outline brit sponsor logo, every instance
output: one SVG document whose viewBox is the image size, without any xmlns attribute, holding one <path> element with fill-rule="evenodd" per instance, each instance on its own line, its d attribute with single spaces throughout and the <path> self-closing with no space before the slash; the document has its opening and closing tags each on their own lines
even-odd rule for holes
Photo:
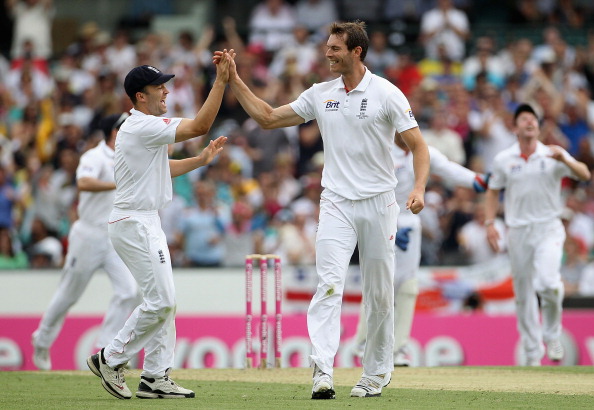
<svg viewBox="0 0 594 410">
<path fill-rule="evenodd" d="M 410 108 L 405 111 L 408 114 L 409 118 L 414 120 L 415 118 L 413 113 L 411 109 Z"/>
<path fill-rule="evenodd" d="M 323 103 L 325 106 L 325 110 L 326 112 L 333 111 L 338 111 L 340 102 L 335 100 L 330 99 L 323 102 Z"/>
</svg>

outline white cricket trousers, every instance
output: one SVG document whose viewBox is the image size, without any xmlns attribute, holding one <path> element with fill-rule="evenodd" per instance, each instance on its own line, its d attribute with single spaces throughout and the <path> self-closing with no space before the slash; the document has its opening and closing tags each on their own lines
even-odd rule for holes
<svg viewBox="0 0 594 410">
<path fill-rule="evenodd" d="M 359 248 L 363 298 L 367 321 L 366 347 L 362 362 L 365 373 L 373 376 L 393 371 L 394 317 L 394 242 L 399 208 L 395 200 L 394 191 L 387 192 L 368 199 L 353 201 L 342 197 L 326 189 L 321 195 L 319 224 L 316 240 L 316 266 L 318 277 L 318 285 L 309 307 L 307 317 L 308 330 L 312 346 L 311 360 L 325 373 L 333 376 L 333 362 L 339 346 L 341 333 L 341 305 L 348 266 L 353 252 L 357 243 Z"/>
<path fill-rule="evenodd" d="M 516 305 L 517 325 L 526 358 L 540 360 L 544 354 L 543 342 L 559 339 L 561 335 L 561 320 L 564 289 L 560 273 L 564 241 L 566 236 L 562 222 L 558 219 L 544 223 L 532 224 L 527 226 L 515 228 L 509 228 L 508 245 Z M 541 297 L 542 327 L 539 318 L 539 312 L 537 294 Z"/>
<path fill-rule="evenodd" d="M 142 376 L 162 378 L 168 368 L 173 367 L 176 332 L 174 319 L 176 307 L 174 284 L 170 256 L 165 235 L 157 211 L 134 211 L 114 209 L 110 215 L 108 231 L 114 247 L 122 259 L 130 269 L 143 294 L 143 301 L 133 312 L 113 341 L 105 347 L 104 355 L 109 366 L 113 367 L 128 362 L 143 348 L 145 352 Z"/>
<path fill-rule="evenodd" d="M 140 299 L 138 295 L 136 282 L 124 263 L 116 253 L 108 237 L 107 228 L 90 224 L 78 219 L 72 226 L 68 237 L 69 245 L 65 263 L 59 285 L 33 336 L 33 342 L 35 346 L 49 349 L 62 329 L 65 318 L 69 310 L 81 297 L 88 285 L 95 271 L 103 267 L 110 280 L 113 288 L 113 294 L 103 321 L 96 345 L 101 348 L 110 341 L 122 327 L 132 311 L 138 304 Z"/>
<path fill-rule="evenodd" d="M 418 294 L 417 276 L 420 264 L 421 254 L 421 224 L 419 215 L 401 213 L 397 222 L 398 230 L 405 228 L 412 228 L 408 235 L 410 240 L 406 251 L 395 246 L 394 298 L 395 303 L 394 322 L 394 354 L 407 346 L 410 338 L 416 302 Z M 359 322 L 357 327 L 356 340 L 357 345 L 365 343 L 367 328 L 363 303 L 360 310 Z"/>
</svg>

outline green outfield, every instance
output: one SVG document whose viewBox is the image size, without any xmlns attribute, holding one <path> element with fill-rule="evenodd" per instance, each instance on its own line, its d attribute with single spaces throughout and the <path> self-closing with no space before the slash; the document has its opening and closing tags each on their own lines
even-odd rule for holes
<svg viewBox="0 0 594 410">
<path fill-rule="evenodd" d="M 380 398 L 351 398 L 348 393 L 360 375 L 361 369 L 337 369 L 334 376 L 337 399 L 328 401 L 314 401 L 310 399 L 311 386 L 309 369 L 228 370 L 224 369 L 176 370 L 171 374 L 180 384 L 196 392 L 196 399 L 162 400 L 117 400 L 104 391 L 98 378 L 87 371 L 13 372 L 0 372 L 0 381 L 5 390 L 0 396 L 0 409 L 101 409 L 106 408 L 246 409 L 383 409 L 501 409 L 505 408 L 554 409 L 592 408 L 594 404 L 594 368 L 584 366 L 531 368 L 511 367 L 456 367 L 395 369 L 391 383 L 383 392 Z M 133 393 L 139 381 L 139 370 L 132 370 L 125 376 Z"/>
</svg>

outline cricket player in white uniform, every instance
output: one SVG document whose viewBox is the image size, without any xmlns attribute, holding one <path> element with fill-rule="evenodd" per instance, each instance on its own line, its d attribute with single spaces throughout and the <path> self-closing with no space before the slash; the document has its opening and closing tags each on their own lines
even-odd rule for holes
<svg viewBox="0 0 594 410">
<path fill-rule="evenodd" d="M 312 348 L 313 378 L 312 399 L 331 399 L 335 397 L 333 382 L 333 363 L 339 346 L 341 305 L 348 265 L 355 247 L 359 245 L 364 297 L 368 321 L 367 346 L 363 359 L 363 375 L 351 392 L 352 397 L 380 396 L 382 388 L 390 382 L 393 363 L 394 323 L 393 318 L 394 240 L 399 209 L 393 192 L 397 184 L 391 155 L 394 133 L 398 131 L 414 156 L 415 182 L 405 206 L 416 214 L 424 207 L 424 194 L 429 168 L 428 150 L 406 98 L 399 89 L 386 80 L 371 73 L 363 64 L 369 41 L 362 22 L 332 24 L 326 54 L 332 72 L 341 75 L 336 80 L 314 85 L 302 93 L 296 101 L 275 109 L 252 93 L 239 77 L 231 64 L 230 85 L 242 106 L 263 128 L 286 127 L 317 119 L 323 140 L 325 163 L 322 178 L 323 192 L 321 196 L 319 224 L 316 241 L 316 267 L 319 280 L 317 290 L 308 309 L 307 322 Z"/>
<path fill-rule="evenodd" d="M 172 200 L 172 178 L 208 164 L 221 152 L 227 138 L 222 136 L 214 140 L 197 156 L 179 160 L 169 160 L 168 145 L 206 134 L 212 125 L 220 106 L 229 75 L 229 62 L 235 54 L 231 54 L 225 52 L 213 59 L 217 68 L 217 75 L 209 96 L 194 119 L 170 118 L 160 117 L 167 112 L 166 99 L 169 92 L 165 83 L 174 76 L 164 74 L 154 67 L 145 65 L 132 69 L 125 78 L 124 87 L 134 106 L 129 117 L 119 131 L 115 151 L 115 166 L 116 194 L 113 209 L 109 218 L 109 234 L 115 249 L 129 268 L 143 293 L 143 301 L 133 312 L 115 338 L 96 354 L 89 357 L 87 363 L 92 372 L 101 378 L 103 387 L 112 395 L 121 399 L 129 399 L 132 395 L 124 380 L 123 366 L 143 348 L 145 354 L 140 383 L 135 396 L 142 398 L 193 398 L 195 393 L 178 385 L 168 377 L 173 364 L 176 335 L 174 318 L 176 305 L 172 268 L 166 237 L 162 229 L 158 211 Z"/>
<path fill-rule="evenodd" d="M 590 172 L 585 164 L 576 160 L 560 147 L 552 145 L 546 146 L 538 140 L 540 132 L 538 118 L 533 108 L 527 104 L 521 104 L 516 110 L 514 116 L 515 132 L 519 141 L 512 146 L 502 151 L 494 158 L 492 175 L 486 195 L 485 210 L 488 240 L 494 252 L 499 250 L 499 235 L 492 225 L 498 209 L 500 191 L 504 189 L 504 218 L 508 231 L 508 252 L 510 260 L 516 305 L 517 324 L 520 335 L 526 365 L 538 367 L 545 352 L 543 341 L 547 346 L 547 354 L 550 360 L 558 361 L 563 358 L 564 350 L 560 342 L 562 307 L 564 289 L 560 273 L 565 233 L 560 217 L 563 207 L 561 192 L 561 180 L 565 177 L 586 181 L 590 179 Z M 540 322 L 537 293 L 541 301 L 542 326 Z"/>
<path fill-rule="evenodd" d="M 394 171 L 398 180 L 398 184 L 395 190 L 395 194 L 398 204 L 402 210 L 398 216 L 397 227 L 395 257 L 395 299 L 394 330 L 395 334 L 394 353 L 394 366 L 410 366 L 410 358 L 408 346 L 418 292 L 417 275 L 421 258 L 421 221 L 420 216 L 405 208 L 409 193 L 413 189 L 414 175 L 413 159 L 408 148 L 397 133 L 394 140 L 396 145 L 392 153 L 394 164 Z M 476 173 L 450 160 L 434 147 L 429 146 L 430 162 L 430 174 L 438 176 L 452 186 L 458 186 L 473 189 L 479 193 L 485 192 L 488 181 L 488 176 Z M 364 306 L 362 302 L 360 315 L 355 339 L 358 347 L 357 355 L 362 355 L 366 340 L 367 324 L 365 318 Z"/>
<path fill-rule="evenodd" d="M 107 223 L 113 204 L 115 193 L 114 170 L 114 148 L 117 132 L 121 125 L 129 115 L 124 113 L 112 115 L 103 119 L 101 124 L 105 139 L 81 156 L 76 173 L 77 186 L 79 190 L 78 216 L 69 233 L 69 246 L 61 279 L 49 305 L 32 337 L 32 343 L 34 347 L 33 363 L 39 370 L 51 370 L 51 359 L 49 351 L 61 330 L 68 311 L 81 297 L 95 272 L 100 269 L 104 270 L 110 279 L 114 292 L 105 315 L 96 344 L 97 348 L 103 346 L 116 335 L 140 300 L 136 283 L 129 270 L 115 251 L 108 236 Z"/>
</svg>

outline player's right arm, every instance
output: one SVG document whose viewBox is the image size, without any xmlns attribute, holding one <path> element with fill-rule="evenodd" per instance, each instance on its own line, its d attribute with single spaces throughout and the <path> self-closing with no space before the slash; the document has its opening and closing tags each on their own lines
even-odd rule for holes
<svg viewBox="0 0 594 410">
<path fill-rule="evenodd" d="M 487 239 L 489 244 L 494 252 L 500 252 L 499 242 L 500 238 L 499 233 L 495 227 L 495 220 L 499 204 L 499 198 L 500 190 L 496 189 L 488 188 L 485 194 L 485 224 L 487 232 Z"/>
<path fill-rule="evenodd" d="M 235 62 L 231 60 L 229 78 L 229 84 L 236 97 L 246 112 L 264 129 L 272 129 L 297 125 L 303 123 L 304 119 L 295 112 L 291 106 L 287 104 L 277 108 L 273 108 L 266 102 L 255 95 L 240 78 L 236 70 Z M 216 51 L 215 56 L 220 52 Z"/>
<path fill-rule="evenodd" d="M 215 119 L 221 105 L 225 89 L 228 82 L 230 61 L 233 61 L 235 54 L 233 50 L 229 50 L 229 52 L 224 51 L 219 57 L 216 64 L 216 77 L 211 90 L 207 98 L 194 119 L 182 119 L 176 129 L 175 142 L 181 142 L 208 133 Z"/>
</svg>

